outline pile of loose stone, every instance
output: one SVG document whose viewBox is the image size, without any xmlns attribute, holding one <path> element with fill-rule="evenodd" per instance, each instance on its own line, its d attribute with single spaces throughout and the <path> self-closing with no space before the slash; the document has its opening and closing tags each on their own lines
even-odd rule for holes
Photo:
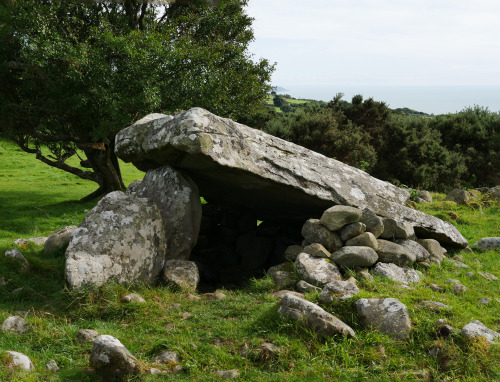
<svg viewBox="0 0 500 382">
<path fill-rule="evenodd" d="M 286 256 L 291 261 L 271 267 L 267 272 L 277 286 L 283 287 L 293 284 L 299 278 L 295 287 L 297 291 L 303 293 L 315 290 L 320 292 L 320 301 L 324 304 L 346 300 L 360 293 L 355 278 L 351 276 L 346 280 L 348 270 L 355 270 L 359 277 L 374 282 L 373 275 L 392 280 L 407 288 L 409 284 L 419 283 L 423 277 L 423 273 L 410 267 L 417 265 L 427 269 L 433 263 L 440 265 L 445 258 L 446 250 L 434 239 L 417 239 L 411 225 L 386 218 L 381 218 L 368 209 L 361 210 L 353 207 L 337 205 L 325 211 L 320 219 L 309 219 L 302 228 L 302 234 L 305 239 L 302 246 L 291 246 L 286 249 Z M 396 339 L 402 340 L 408 337 L 411 329 L 411 323 L 407 307 L 395 298 L 365 298 L 357 300 L 355 304 L 361 324 L 366 327 L 375 329 Z M 355 336 L 354 330 L 340 320 L 317 305 L 304 299 L 302 294 L 292 291 L 282 291 L 279 311 L 285 318 L 303 323 L 324 335 L 339 334 L 345 336 Z M 419 304 L 431 310 L 452 309 L 441 303 L 432 301 L 423 301 Z M 481 328 L 483 334 L 489 341 L 500 336 L 477 321 L 474 328 Z M 453 293 L 462 294 L 467 288 L 454 280 L 449 280 L 453 285 Z M 482 272 L 485 279 L 498 280 L 495 276 Z M 458 267 L 468 267 L 458 260 L 450 260 Z M 468 333 L 468 326 L 463 328 L 463 333 Z"/>
</svg>

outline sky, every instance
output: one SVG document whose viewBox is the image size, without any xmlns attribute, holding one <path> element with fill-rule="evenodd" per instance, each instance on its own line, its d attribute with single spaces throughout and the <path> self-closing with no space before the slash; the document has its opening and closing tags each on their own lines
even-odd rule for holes
<svg viewBox="0 0 500 382">
<path fill-rule="evenodd" d="M 500 86 L 500 0 L 306 0 L 249 0 L 246 12 L 255 19 L 253 25 L 255 40 L 249 48 L 255 59 L 264 58 L 277 63 L 272 85 L 288 88 L 304 86 L 476 86 L 492 85 Z"/>
</svg>

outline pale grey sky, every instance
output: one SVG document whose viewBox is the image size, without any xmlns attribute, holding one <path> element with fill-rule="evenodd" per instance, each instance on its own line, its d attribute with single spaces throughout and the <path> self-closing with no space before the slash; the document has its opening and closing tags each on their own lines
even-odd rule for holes
<svg viewBox="0 0 500 382">
<path fill-rule="evenodd" d="M 500 85 L 500 0 L 278 0 L 249 0 L 246 13 L 255 18 L 253 25 L 256 41 L 249 47 L 255 58 L 265 58 L 278 63 L 272 81 L 274 85 L 288 87 L 299 85 L 334 85 L 338 86 L 381 85 Z"/>
</svg>

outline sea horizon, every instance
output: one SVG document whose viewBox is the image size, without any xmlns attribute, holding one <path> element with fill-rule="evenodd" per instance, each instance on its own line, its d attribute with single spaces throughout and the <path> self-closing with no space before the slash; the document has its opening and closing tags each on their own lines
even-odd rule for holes
<svg viewBox="0 0 500 382">
<path fill-rule="evenodd" d="M 309 99 L 328 102 L 338 93 L 343 93 L 345 101 L 350 101 L 354 95 L 361 94 L 364 99 L 372 98 L 376 101 L 385 102 L 391 109 L 404 108 L 435 115 L 442 114 L 455 113 L 469 107 L 479 106 L 487 108 L 494 112 L 500 112 L 500 85 L 466 86 L 405 86 L 401 85 L 385 86 L 368 85 L 364 86 L 340 85 L 292 85 L 288 86 L 280 85 L 287 90 L 277 92 L 281 94 L 287 94 L 298 99 Z"/>
</svg>

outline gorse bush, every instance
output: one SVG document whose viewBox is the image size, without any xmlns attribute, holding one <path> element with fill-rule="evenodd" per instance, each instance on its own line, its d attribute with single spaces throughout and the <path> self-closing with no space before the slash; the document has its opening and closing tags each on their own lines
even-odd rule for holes
<svg viewBox="0 0 500 382">
<path fill-rule="evenodd" d="M 375 101 L 371 98 L 364 100 L 361 95 L 354 96 L 351 103 L 342 99 L 343 94 L 338 93 L 325 109 L 316 105 L 306 106 L 291 113 L 278 114 L 270 112 L 256 116 L 255 121 L 244 121 L 269 133 L 364 170 L 377 177 L 398 184 L 404 184 L 414 188 L 424 188 L 441 191 L 456 187 L 492 186 L 500 182 L 500 115 L 480 107 L 468 108 L 458 113 L 436 116 L 408 115 L 392 110 L 383 102 Z"/>
</svg>

